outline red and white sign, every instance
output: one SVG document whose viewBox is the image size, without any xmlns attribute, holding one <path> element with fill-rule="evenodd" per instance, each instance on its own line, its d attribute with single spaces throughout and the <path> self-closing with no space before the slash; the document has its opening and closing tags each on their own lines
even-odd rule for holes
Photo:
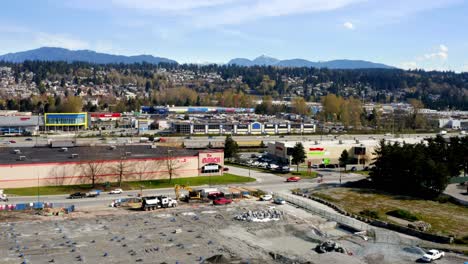
<svg viewBox="0 0 468 264">
<path fill-rule="evenodd" d="M 98 121 L 98 120 L 102 121 L 117 120 L 121 118 L 122 117 L 121 113 L 91 113 L 91 117 L 92 121 Z"/>
<path fill-rule="evenodd" d="M 206 157 L 203 157 L 202 160 L 202 164 L 216 163 L 220 163 L 221 161 L 221 157 L 217 157 L 212 155 L 213 154 L 206 154 Z"/>
<path fill-rule="evenodd" d="M 324 151 L 324 148 L 309 148 L 309 151 Z"/>
<path fill-rule="evenodd" d="M 117 118 L 121 117 L 121 113 L 91 113 L 92 118 L 93 117 L 100 118 L 107 118 L 112 117 Z"/>
</svg>

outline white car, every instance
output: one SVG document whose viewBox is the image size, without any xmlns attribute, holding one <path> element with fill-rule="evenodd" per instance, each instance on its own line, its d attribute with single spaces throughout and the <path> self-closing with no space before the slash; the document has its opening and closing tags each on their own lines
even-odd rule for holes
<svg viewBox="0 0 468 264">
<path fill-rule="evenodd" d="M 120 188 L 116 188 L 118 189 L 114 189 L 109 192 L 109 194 L 119 194 L 123 193 L 123 190 Z"/>
<path fill-rule="evenodd" d="M 431 262 L 435 260 L 439 259 L 445 256 L 445 253 L 441 251 L 432 249 L 434 250 L 430 250 L 425 254 L 423 255 L 422 260 L 426 262 Z"/>
<path fill-rule="evenodd" d="M 260 196 L 260 200 L 265 201 L 269 201 L 273 199 L 273 196 L 269 194 L 265 194 L 265 195 Z"/>
<path fill-rule="evenodd" d="M 271 165 L 270 163 L 268 167 L 271 169 L 275 169 L 279 167 L 279 166 L 273 163 L 271 163 Z"/>
</svg>

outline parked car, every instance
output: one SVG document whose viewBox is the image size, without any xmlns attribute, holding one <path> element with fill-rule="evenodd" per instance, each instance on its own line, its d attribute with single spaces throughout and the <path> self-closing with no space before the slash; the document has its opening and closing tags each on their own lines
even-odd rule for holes
<svg viewBox="0 0 468 264">
<path fill-rule="evenodd" d="M 426 262 L 431 262 L 435 260 L 439 259 L 445 256 L 445 253 L 441 251 L 432 249 L 434 250 L 430 250 L 425 254 L 423 255 L 421 259 Z"/>
<path fill-rule="evenodd" d="M 118 189 L 114 189 L 109 192 L 109 194 L 119 194 L 123 193 L 123 190 L 120 188 L 116 188 Z"/>
<path fill-rule="evenodd" d="M 224 198 L 226 197 L 220 197 L 213 200 L 213 204 L 216 205 L 223 205 L 232 203 L 232 199 Z"/>
<path fill-rule="evenodd" d="M 320 168 L 319 167 L 317 164 L 313 164 L 311 167 L 311 168 L 316 169 Z"/>
<path fill-rule="evenodd" d="M 77 193 L 70 194 L 68 198 L 70 199 L 85 198 L 87 196 L 86 193 L 80 192 L 75 192 Z"/>
<path fill-rule="evenodd" d="M 224 171 L 226 172 L 230 170 L 229 169 L 228 167 L 224 167 L 223 170 Z"/>
<path fill-rule="evenodd" d="M 286 202 L 284 199 L 280 198 L 275 198 L 273 202 L 276 204 L 281 205 L 285 204 Z"/>
<path fill-rule="evenodd" d="M 287 180 L 285 181 L 290 182 L 297 182 L 301 180 L 301 178 L 297 176 L 295 176 L 291 177 L 287 178 Z"/>
<path fill-rule="evenodd" d="M 269 201 L 273 199 L 273 196 L 269 194 L 265 194 L 265 195 L 260 196 L 260 200 L 263 201 Z"/>
<path fill-rule="evenodd" d="M 270 163 L 268 166 L 269 169 L 275 169 L 279 167 L 279 166 L 273 163 Z"/>
</svg>

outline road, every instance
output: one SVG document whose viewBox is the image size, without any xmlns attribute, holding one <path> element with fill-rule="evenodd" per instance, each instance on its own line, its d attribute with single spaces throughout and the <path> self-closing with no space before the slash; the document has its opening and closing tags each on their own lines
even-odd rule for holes
<svg viewBox="0 0 468 264">
<path fill-rule="evenodd" d="M 268 173 L 228 166 L 230 173 L 242 176 L 249 176 L 257 180 L 254 182 L 242 184 L 233 184 L 230 186 L 243 186 L 260 189 L 267 192 L 274 192 L 287 191 L 296 188 L 305 188 L 318 186 L 317 179 L 304 179 L 296 183 L 287 183 L 283 177 Z M 22 197 L 10 197 L 9 204 L 24 203 L 29 203 L 38 201 L 43 202 L 48 202 L 65 206 L 73 204 L 79 208 L 90 207 L 108 206 L 112 200 L 133 196 L 134 198 L 139 192 L 139 190 L 135 190 L 131 191 L 126 191 L 122 194 L 116 195 L 111 195 L 103 192 L 99 197 L 78 199 L 67 199 L 67 195 L 36 196 Z M 161 189 L 142 190 L 144 195 L 157 195 L 174 196 L 174 188 L 163 188 Z M 319 171 L 324 176 L 323 178 L 325 183 L 339 183 L 339 173 L 331 171 Z M 342 182 L 353 181 L 364 178 L 360 175 L 354 174 L 342 174 Z M 219 185 L 219 187 L 228 187 L 225 185 Z"/>
<path fill-rule="evenodd" d="M 233 136 L 233 139 L 238 142 L 267 141 L 324 141 L 334 139 L 335 137 L 342 140 L 351 140 L 356 139 L 361 140 L 372 139 L 377 140 L 385 138 L 390 139 L 395 137 L 381 134 L 358 135 L 336 134 L 329 134 L 327 135 L 273 135 L 275 136 L 261 135 Z M 48 139 L 67 139 L 74 138 L 73 134 L 70 135 L 52 136 L 43 135 L 38 137 L 0 137 L 0 147 L 32 147 L 36 145 L 40 145 L 44 146 L 48 143 Z M 100 144 L 116 144 L 125 143 L 130 144 L 139 142 L 139 136 L 132 137 L 107 137 L 103 141 L 100 137 L 80 138 L 76 138 L 77 144 L 81 145 Z M 179 142 L 183 142 L 187 145 L 197 144 L 201 146 L 206 145 L 210 142 L 212 143 L 219 142 L 224 142 L 226 136 L 214 136 L 210 137 L 206 136 L 192 136 L 188 139 L 184 136 L 180 137 L 168 137 L 168 141 Z M 436 133 L 426 133 L 422 134 L 400 134 L 398 138 L 417 138 L 434 137 Z M 13 139 L 16 143 L 9 144 L 5 142 Z M 26 141 L 30 138 L 33 140 Z"/>
</svg>

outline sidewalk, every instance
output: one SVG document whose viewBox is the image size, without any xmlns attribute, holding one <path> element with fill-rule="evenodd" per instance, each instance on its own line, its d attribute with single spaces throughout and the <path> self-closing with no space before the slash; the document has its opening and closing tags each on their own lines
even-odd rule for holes
<svg viewBox="0 0 468 264">
<path fill-rule="evenodd" d="M 468 200 L 467 187 L 465 186 L 461 186 L 458 184 L 449 184 L 445 190 L 444 193 L 452 197 L 462 204 L 468 206 Z"/>
</svg>

